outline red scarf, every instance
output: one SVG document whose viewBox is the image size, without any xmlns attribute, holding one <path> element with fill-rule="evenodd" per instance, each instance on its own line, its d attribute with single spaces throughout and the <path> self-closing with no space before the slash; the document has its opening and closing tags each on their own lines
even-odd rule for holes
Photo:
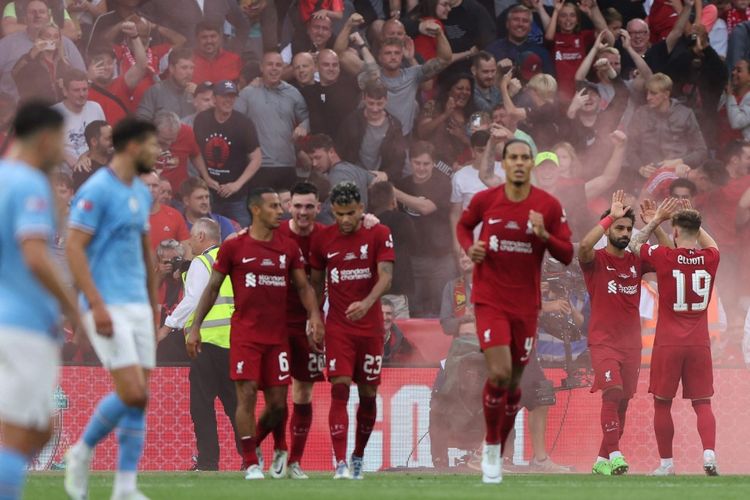
<svg viewBox="0 0 750 500">
<path fill-rule="evenodd" d="M 739 10 L 733 7 L 727 12 L 725 20 L 727 24 L 727 28 L 729 33 L 739 24 L 746 21 L 750 18 L 750 6 L 744 11 Z"/>
</svg>

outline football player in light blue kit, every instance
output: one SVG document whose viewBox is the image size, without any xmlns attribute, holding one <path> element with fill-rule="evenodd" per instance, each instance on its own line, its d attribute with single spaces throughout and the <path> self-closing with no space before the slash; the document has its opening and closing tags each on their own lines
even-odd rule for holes
<svg viewBox="0 0 750 500">
<path fill-rule="evenodd" d="M 64 159 L 64 121 L 62 115 L 41 103 L 29 103 L 19 110 L 13 125 L 16 135 L 15 148 L 9 159 L 0 160 L 0 348 L 0 420 L 2 424 L 2 444 L 0 448 L 0 500 L 21 499 L 28 460 L 40 450 L 51 436 L 50 417 L 54 411 L 53 394 L 58 382 L 61 340 L 60 309 L 68 316 L 74 327 L 80 325 L 77 308 L 73 294 L 65 288 L 60 274 L 54 265 L 51 246 L 55 233 L 54 203 L 48 177 L 50 170 Z"/>
<path fill-rule="evenodd" d="M 155 323 L 158 317 L 153 260 L 149 236 L 149 215 L 152 199 L 148 189 L 137 175 L 151 171 L 160 152 L 155 128 L 151 123 L 127 117 L 119 122 L 113 129 L 114 156 L 109 167 L 100 169 L 82 185 L 74 199 L 70 210 L 67 254 L 71 272 L 77 287 L 82 293 L 83 324 L 89 339 L 103 365 L 112 375 L 115 390 L 100 401 L 81 437 L 66 454 L 65 490 L 72 499 L 87 498 L 89 469 L 94 447 L 116 428 L 119 447 L 117 468 L 112 499 L 146 499 L 136 487 L 137 466 L 143 451 L 145 431 L 145 412 L 148 396 L 148 377 L 155 364 Z"/>
</svg>

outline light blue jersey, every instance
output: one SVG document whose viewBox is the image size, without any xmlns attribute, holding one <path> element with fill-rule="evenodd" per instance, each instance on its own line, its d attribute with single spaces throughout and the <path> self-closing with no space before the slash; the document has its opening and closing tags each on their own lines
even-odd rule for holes
<svg viewBox="0 0 750 500">
<path fill-rule="evenodd" d="M 149 216 L 152 199 L 147 187 L 136 176 L 131 185 L 126 185 L 108 168 L 102 168 L 89 178 L 80 188 L 72 202 L 69 219 L 69 227 L 90 233 L 92 238 L 86 251 L 93 280 L 106 305 L 131 304 L 149 304 L 142 240 L 143 235 L 149 231 Z M 88 304 L 82 298 L 82 307 L 87 310 Z"/>
<path fill-rule="evenodd" d="M 21 242 L 28 237 L 41 237 L 48 240 L 51 247 L 55 232 L 51 189 L 47 178 L 42 172 L 23 163 L 1 160 L 0 165 L 0 247 L 0 334 L 3 327 L 12 327 L 55 338 L 60 335 L 60 310 L 56 301 L 38 281 L 28 268 L 21 251 Z"/>
</svg>

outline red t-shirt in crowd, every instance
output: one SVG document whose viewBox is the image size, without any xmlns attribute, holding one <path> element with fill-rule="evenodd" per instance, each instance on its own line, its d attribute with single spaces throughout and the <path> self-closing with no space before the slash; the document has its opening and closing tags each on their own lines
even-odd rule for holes
<svg viewBox="0 0 750 500">
<path fill-rule="evenodd" d="M 149 216 L 151 242 L 154 249 L 156 249 L 162 241 L 169 239 L 173 239 L 181 242 L 190 239 L 190 234 L 186 223 L 181 213 L 177 210 L 171 207 L 161 204 L 158 212 Z"/>
<path fill-rule="evenodd" d="M 178 192 L 182 184 L 188 177 L 188 159 L 200 155 L 200 149 L 196 141 L 192 128 L 186 124 L 182 124 L 175 141 L 167 151 L 163 151 L 159 157 L 155 166 L 157 172 L 161 178 L 169 181 L 174 191 Z"/>
<path fill-rule="evenodd" d="M 676 172 L 676 167 L 672 166 L 667 167 L 662 167 L 656 170 L 647 180 L 642 190 L 644 193 L 648 193 L 648 198 L 660 200 L 669 196 L 669 189 L 672 183 L 679 178 Z"/>
<path fill-rule="evenodd" d="M 231 321 L 231 335 L 233 344 L 247 342 L 266 344 L 281 344 L 287 341 L 286 311 L 287 290 L 291 286 L 290 279 L 291 269 L 304 269 L 305 261 L 299 248 L 294 241 L 275 232 L 271 241 L 260 241 L 252 238 L 249 232 L 222 243 L 213 267 L 217 271 L 230 277 L 234 292 L 235 309 Z"/>
<path fill-rule="evenodd" d="M 596 37 L 592 30 L 582 30 L 577 33 L 563 33 L 557 32 L 553 41 L 547 45 L 555 63 L 556 77 L 558 86 L 559 96 L 569 101 L 575 93 L 575 73 L 594 42 Z"/>
<path fill-rule="evenodd" d="M 395 256 L 391 232 L 385 225 L 378 224 L 370 229 L 361 227 L 352 234 L 342 234 L 336 224 L 313 231 L 310 249 L 310 264 L 313 269 L 326 270 L 327 288 L 330 307 L 326 321 L 327 332 L 366 337 L 376 337 L 384 334 L 382 311 L 378 304 L 373 305 L 365 316 L 355 323 L 346 318 L 345 312 L 351 303 L 364 299 L 371 291 L 378 280 L 378 266 L 380 262 L 395 261 Z"/>
<path fill-rule="evenodd" d="M 555 258 L 567 264 L 571 262 L 573 255 L 573 246 L 570 240 L 572 234 L 559 201 L 548 193 L 532 186 L 529 194 L 525 200 L 517 202 L 506 199 L 505 184 L 477 193 L 463 213 L 457 227 L 459 241 L 464 249 L 468 249 L 473 242 L 473 231 L 478 224 L 483 223 L 479 239 L 485 242 L 486 256 L 483 262 L 475 265 L 472 294 L 474 303 L 491 306 L 500 311 L 515 315 L 529 316 L 537 314 L 541 304 L 540 278 L 542 261 L 546 250 Z M 529 224 L 529 213 L 531 209 L 542 214 L 546 230 L 551 234 L 546 243 L 534 235 Z"/>
<path fill-rule="evenodd" d="M 641 248 L 641 258 L 645 264 L 650 264 L 656 270 L 659 300 L 658 307 L 659 311 L 655 335 L 654 345 L 681 346 L 710 346 L 707 309 L 712 295 L 715 278 L 720 258 L 717 248 L 695 249 L 680 248 L 674 249 L 656 245 L 643 244 Z"/>
<path fill-rule="evenodd" d="M 288 292 L 287 307 L 287 323 L 289 326 L 289 333 L 304 336 L 307 317 L 307 312 L 300 299 L 299 294 L 295 288 L 291 287 Z M 304 236 L 298 235 L 291 230 L 291 226 L 292 220 L 283 223 L 276 232 L 295 241 L 298 245 L 306 261 L 306 273 L 309 277 L 310 271 L 309 260 L 311 240 L 313 234 L 318 231 L 323 230 L 326 226 L 320 223 L 315 223 L 314 228 L 311 234 Z"/>
<path fill-rule="evenodd" d="M 641 291 L 641 275 L 648 271 L 642 269 L 641 259 L 627 250 L 623 257 L 612 255 L 604 249 L 594 251 L 594 260 L 587 263 L 580 263 L 591 302 L 591 314 L 589 326 L 588 344 L 621 349 L 641 349 L 640 297 Z"/>
<path fill-rule="evenodd" d="M 222 49 L 214 60 L 206 59 L 195 51 L 193 61 L 195 65 L 193 78 L 193 82 L 198 83 L 209 82 L 217 82 L 225 80 L 238 81 L 242 68 L 242 63 L 241 59 L 237 54 Z"/>
<path fill-rule="evenodd" d="M 110 96 L 100 91 L 97 85 L 91 85 L 89 89 L 89 100 L 96 102 L 102 107 L 107 122 L 113 126 L 129 114 L 135 113 L 138 103 L 134 98 L 133 92 L 126 84 L 124 76 L 120 76 L 112 81 L 105 89 L 110 94 L 118 99 L 119 103 Z"/>
<path fill-rule="evenodd" d="M 299 0 L 299 11 L 302 22 L 305 23 L 309 20 L 314 12 L 324 9 L 334 12 L 344 12 L 344 4 L 343 0 Z"/>
<path fill-rule="evenodd" d="M 668 0 L 654 0 L 647 18 L 647 22 L 650 30 L 650 41 L 653 44 L 665 39 L 678 19 L 678 14 L 674 9 Z"/>
<path fill-rule="evenodd" d="M 437 53 L 437 43 L 435 38 L 422 34 L 418 34 L 414 39 L 414 44 L 415 54 L 419 55 L 424 63 L 425 62 L 436 57 Z M 442 21 L 436 18 L 430 17 L 421 18 L 421 21 L 432 21 L 438 24 L 442 29 L 444 26 Z"/>
<path fill-rule="evenodd" d="M 154 83 L 154 77 L 160 75 L 159 68 L 161 59 L 169 53 L 172 49 L 171 44 L 160 44 L 151 46 L 147 50 L 147 68 L 146 75 L 140 82 L 132 92 L 136 108 L 145 93 Z M 132 55 L 127 47 L 123 45 L 117 45 L 113 48 L 119 66 L 120 74 L 124 75 L 135 63 Z"/>
</svg>

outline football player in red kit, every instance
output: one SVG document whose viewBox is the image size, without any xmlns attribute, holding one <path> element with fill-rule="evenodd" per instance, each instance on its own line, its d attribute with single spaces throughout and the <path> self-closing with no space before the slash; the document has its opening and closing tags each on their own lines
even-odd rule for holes
<svg viewBox="0 0 750 500">
<path fill-rule="evenodd" d="M 588 344 L 596 380 L 591 391 L 602 390 L 601 424 L 603 435 L 598 457 L 592 469 L 593 474 L 608 475 L 620 475 L 626 473 L 629 467 L 620 450 L 619 440 L 623 433 L 628 403 L 635 393 L 641 361 L 641 325 L 639 312 L 642 275 L 652 270 L 647 266 L 643 266 L 639 255 L 627 250 L 631 240 L 635 218 L 632 210 L 622 204 L 626 194 L 621 190 L 613 193 L 611 208 L 605 213 L 600 221 L 579 243 L 578 257 L 591 301 L 591 315 L 588 332 Z M 642 216 L 647 223 L 654 219 L 664 222 L 669 219 L 678 202 L 674 199 L 666 199 L 655 212 L 647 201 L 642 208 Z M 655 229 L 660 242 L 668 243 L 667 236 L 656 225 Z M 606 248 L 593 250 L 603 235 L 608 239 Z"/>
<path fill-rule="evenodd" d="M 324 283 L 327 287 L 329 310 L 326 320 L 327 330 L 325 345 L 329 379 L 331 383 L 331 405 L 329 413 L 329 425 L 336 463 L 334 479 L 362 479 L 363 454 L 377 417 L 376 399 L 383 359 L 384 343 L 383 319 L 379 299 L 390 287 L 395 255 L 390 230 L 380 223 L 368 230 L 363 227 L 363 207 L 360 193 L 353 182 L 341 182 L 333 187 L 330 197 L 336 224 L 313 232 L 310 250 L 311 279 L 317 292 L 322 295 Z M 347 405 L 352 381 L 358 385 L 359 399 L 355 445 L 351 460 L 351 475 L 346 459 L 348 427 Z"/>
<path fill-rule="evenodd" d="M 259 389 L 263 389 L 266 408 L 259 421 L 264 428 L 273 429 L 286 413 L 287 388 L 290 382 L 287 334 L 287 293 L 290 283 L 294 285 L 307 313 L 314 341 L 322 341 L 324 330 L 317 300 L 305 273 L 305 262 L 298 245 L 292 240 L 277 233 L 283 211 L 277 193 L 269 188 L 256 188 L 249 194 L 248 203 L 253 221 L 248 231 L 236 238 L 225 241 L 220 248 L 209 282 L 196 309 L 194 322 L 187 340 L 188 353 L 193 357 L 200 351 L 200 328 L 204 318 L 215 302 L 223 279 L 229 274 L 234 292 L 235 311 L 231 320 L 230 351 L 230 376 L 236 383 L 238 398 L 236 425 L 241 438 L 243 460 L 247 467 L 245 479 L 263 479 L 256 452 L 255 406 Z"/>
<path fill-rule="evenodd" d="M 674 426 L 671 415 L 671 404 L 681 380 L 683 398 L 692 400 L 692 405 L 697 417 L 697 429 L 702 443 L 704 472 L 710 476 L 718 475 L 715 452 L 716 422 L 709 402 L 713 393 L 713 378 L 707 309 L 710 302 L 720 257 L 716 242 L 701 227 L 701 215 L 693 209 L 682 209 L 671 217 L 674 248 L 647 244 L 645 235 L 661 221 L 655 219 L 644 228 L 645 233 L 634 237 L 630 247 L 640 255 L 644 263 L 650 265 L 656 270 L 659 295 L 659 311 L 651 363 L 649 392 L 654 395 L 654 427 L 661 463 L 652 475 L 674 475 L 672 445 Z"/>
<path fill-rule="evenodd" d="M 507 142 L 503 150 L 503 168 L 506 174 L 506 183 L 477 193 L 463 213 L 457 225 L 457 234 L 460 244 L 475 263 L 473 299 L 479 340 L 489 372 L 483 395 L 486 434 L 482 460 L 483 483 L 498 483 L 502 482 L 501 448 L 514 424 L 520 401 L 519 381 L 533 348 L 541 299 L 540 283 L 541 265 L 545 250 L 564 264 L 569 264 L 573 257 L 573 246 L 570 241 L 571 233 L 559 201 L 546 192 L 531 185 L 531 173 L 534 163 L 531 147 L 524 141 L 515 139 Z M 474 242 L 474 230 L 481 223 L 482 227 L 478 239 Z"/>
</svg>

